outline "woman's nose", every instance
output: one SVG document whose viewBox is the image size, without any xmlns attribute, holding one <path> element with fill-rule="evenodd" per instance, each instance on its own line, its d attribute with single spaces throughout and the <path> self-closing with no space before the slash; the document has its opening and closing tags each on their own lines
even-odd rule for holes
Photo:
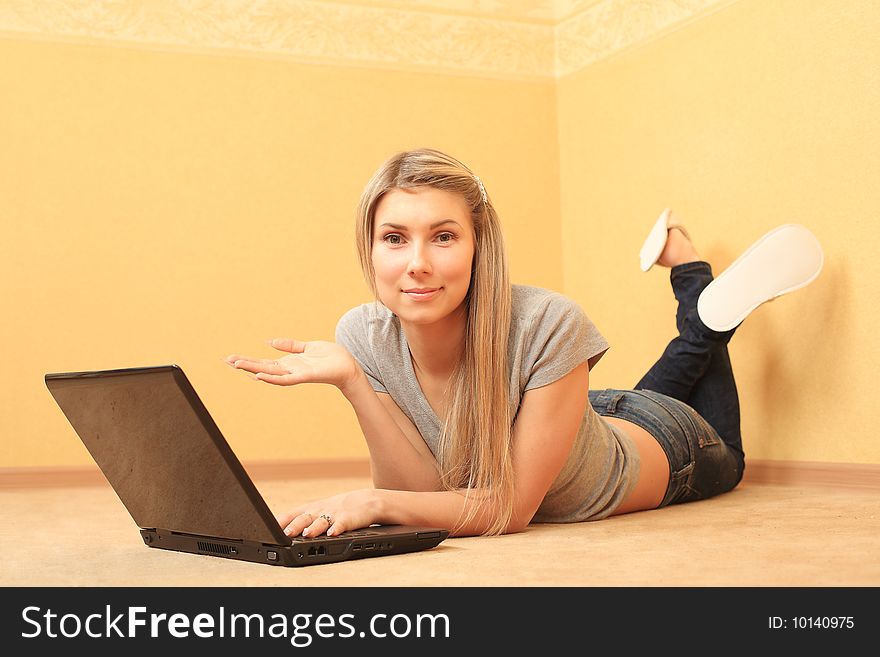
<svg viewBox="0 0 880 657">
<path fill-rule="evenodd" d="M 430 273 L 431 269 L 429 261 L 422 246 L 415 244 L 412 249 L 411 258 L 408 267 L 408 273 L 412 275 L 423 273 Z"/>
</svg>

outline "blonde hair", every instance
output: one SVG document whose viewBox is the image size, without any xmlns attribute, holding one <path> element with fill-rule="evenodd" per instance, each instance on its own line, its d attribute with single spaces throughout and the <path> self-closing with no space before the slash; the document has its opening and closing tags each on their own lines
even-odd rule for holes
<svg viewBox="0 0 880 657">
<path fill-rule="evenodd" d="M 357 211 L 356 240 L 359 259 L 366 281 L 376 297 L 375 273 L 372 262 L 373 232 L 376 208 L 383 195 L 392 190 L 430 187 L 461 195 L 470 207 L 474 232 L 475 250 L 469 290 L 466 296 L 466 327 L 462 356 L 446 388 L 447 414 L 442 423 L 437 457 L 439 462 L 442 486 L 446 490 L 466 489 L 465 494 L 487 500 L 496 513 L 489 521 L 485 534 L 499 534 L 504 532 L 512 518 L 514 488 L 510 440 L 511 412 L 508 394 L 508 342 L 511 317 L 511 295 L 506 256 L 499 220 L 480 180 L 462 163 L 450 156 L 434 149 L 419 149 L 395 154 L 377 170 L 363 191 Z M 477 518 L 481 504 L 469 504 L 459 523 L 464 525 Z"/>
</svg>

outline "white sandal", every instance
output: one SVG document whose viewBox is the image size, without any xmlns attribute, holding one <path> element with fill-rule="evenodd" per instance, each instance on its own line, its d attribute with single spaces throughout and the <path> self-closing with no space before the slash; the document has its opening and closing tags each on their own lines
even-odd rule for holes
<svg viewBox="0 0 880 657">
<path fill-rule="evenodd" d="M 640 259 L 640 266 L 643 272 L 649 271 L 659 258 L 663 251 L 667 241 L 669 230 L 674 228 L 680 230 L 689 241 L 690 237 L 686 230 L 681 226 L 670 222 L 671 209 L 665 208 L 655 223 L 644 242 L 639 253 Z"/>
<path fill-rule="evenodd" d="M 720 332 L 727 331 L 737 326 L 756 308 L 763 303 L 807 285 L 820 274 L 824 261 L 823 251 L 816 237 L 806 227 L 796 224 L 785 224 L 774 229 L 759 239 L 703 290 L 698 300 L 697 309 L 699 317 L 708 328 Z"/>
</svg>

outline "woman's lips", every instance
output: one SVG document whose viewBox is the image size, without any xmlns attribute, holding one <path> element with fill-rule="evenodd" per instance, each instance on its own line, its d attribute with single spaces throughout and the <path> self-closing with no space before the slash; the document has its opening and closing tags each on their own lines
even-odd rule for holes
<svg viewBox="0 0 880 657">
<path fill-rule="evenodd" d="M 415 288 L 408 290 L 404 290 L 403 293 L 413 300 L 420 301 L 426 301 L 435 297 L 443 288 Z"/>
</svg>

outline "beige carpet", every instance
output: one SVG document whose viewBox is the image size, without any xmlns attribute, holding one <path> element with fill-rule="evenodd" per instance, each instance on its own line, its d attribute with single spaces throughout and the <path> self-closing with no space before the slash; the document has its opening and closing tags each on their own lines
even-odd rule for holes
<svg viewBox="0 0 880 657">
<path fill-rule="evenodd" d="M 0 490 L 0 537 L 4 554 L 0 563 L 0 585 L 9 586 L 491 586 L 880 586 L 880 494 L 875 490 L 744 484 L 733 492 L 711 500 L 575 525 L 534 525 L 522 534 L 501 537 L 448 539 L 431 551 L 302 568 L 279 568 L 145 548 L 131 518 L 109 487 Z M 369 485 L 367 479 L 322 479 L 293 482 L 257 481 L 257 485 L 274 511 L 301 501 Z"/>
</svg>

